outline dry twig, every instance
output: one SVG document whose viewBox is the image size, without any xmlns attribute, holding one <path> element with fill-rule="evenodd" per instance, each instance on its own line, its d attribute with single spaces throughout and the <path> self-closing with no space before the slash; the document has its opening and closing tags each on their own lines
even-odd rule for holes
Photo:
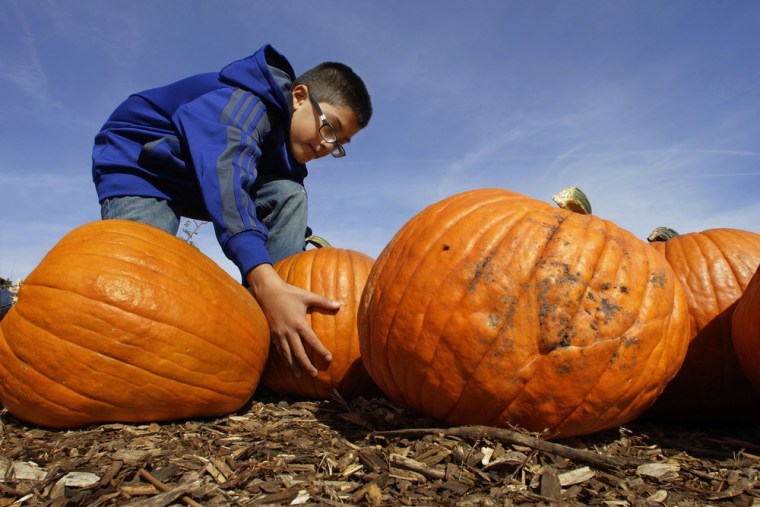
<svg viewBox="0 0 760 507">
<path fill-rule="evenodd" d="M 170 492 L 173 488 L 159 480 L 142 467 L 139 471 L 140 476 L 147 480 L 151 484 L 161 491 L 164 492 Z M 192 507 L 202 507 L 202 504 L 200 504 L 188 496 L 184 495 L 180 499 L 186 504 Z M 200 482 L 190 485 L 190 489 L 195 486 L 199 486 Z M 187 488 L 181 488 L 184 490 L 179 494 L 183 494 Z"/>
<path fill-rule="evenodd" d="M 585 464 L 605 469 L 631 467 L 640 465 L 646 462 L 638 459 L 619 456 L 608 456 L 585 450 L 571 447 L 507 429 L 483 426 L 462 426 L 464 427 L 403 429 L 397 430 L 375 432 L 371 435 L 377 437 L 403 437 L 418 438 L 425 435 L 434 434 L 445 436 L 456 436 L 470 438 L 489 438 L 503 443 L 520 445 L 573 460 Z"/>
</svg>

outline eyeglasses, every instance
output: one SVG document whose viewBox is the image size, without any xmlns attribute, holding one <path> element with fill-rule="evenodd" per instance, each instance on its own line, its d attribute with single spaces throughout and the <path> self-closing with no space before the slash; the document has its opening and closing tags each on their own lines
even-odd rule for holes
<svg viewBox="0 0 760 507">
<path fill-rule="evenodd" d="M 321 125 L 319 129 L 319 133 L 323 141 L 334 146 L 331 152 L 331 155 L 336 158 L 344 157 L 346 154 L 345 150 L 341 143 L 339 143 L 334 129 L 322 111 L 317 101 L 310 92 L 309 97 L 321 121 Z"/>
</svg>

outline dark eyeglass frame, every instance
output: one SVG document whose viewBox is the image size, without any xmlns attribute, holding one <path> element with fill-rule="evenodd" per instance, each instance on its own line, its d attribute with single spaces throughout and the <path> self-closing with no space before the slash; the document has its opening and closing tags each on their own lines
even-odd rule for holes
<svg viewBox="0 0 760 507">
<path fill-rule="evenodd" d="M 324 142 L 333 145 L 333 148 L 330 154 L 335 158 L 340 158 L 346 156 L 346 151 L 342 144 L 338 141 L 337 136 L 333 127 L 326 117 L 314 96 L 309 92 L 309 98 L 316 111 L 321 122 L 321 125 L 319 131 L 320 136 Z"/>
</svg>

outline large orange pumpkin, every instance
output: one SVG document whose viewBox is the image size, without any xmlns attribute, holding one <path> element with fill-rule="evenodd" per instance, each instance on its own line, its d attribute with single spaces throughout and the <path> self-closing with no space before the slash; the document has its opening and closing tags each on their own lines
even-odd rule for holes
<svg viewBox="0 0 760 507">
<path fill-rule="evenodd" d="M 692 339 L 682 368 L 657 401 L 649 414 L 653 417 L 687 421 L 721 420 L 730 421 L 750 420 L 760 414 L 760 395 L 755 391 L 742 371 L 732 342 L 731 321 L 736 302 L 748 285 L 760 262 L 760 234 L 726 227 L 684 234 L 666 235 L 660 239 L 650 234 L 651 245 L 665 256 L 685 289 L 690 314 Z"/>
<path fill-rule="evenodd" d="M 308 315 L 312 329 L 331 353 L 333 358 L 329 364 L 314 355 L 312 349 L 307 347 L 307 355 L 319 371 L 316 377 L 305 375 L 296 377 L 283 359 L 275 350 L 271 350 L 262 381 L 273 391 L 290 396 L 313 399 L 329 399 L 336 390 L 345 400 L 361 395 L 373 393 L 376 387 L 366 372 L 360 359 L 359 342 L 356 318 L 359 301 L 374 260 L 361 252 L 327 246 L 298 253 L 276 263 L 274 267 L 282 279 L 292 285 L 323 295 L 341 303 L 340 310 L 334 314 L 315 312 Z"/>
<path fill-rule="evenodd" d="M 239 409 L 255 391 L 267 357 L 269 344 L 256 329 L 267 326 L 253 297 L 237 282 L 195 247 L 154 227 L 130 221 L 105 220 L 78 227 L 63 237 L 25 280 L 20 289 L 17 303 L 1 322 L 0 351 L 0 397 L 4 406 L 18 418 L 44 426 L 64 428 L 103 422 L 143 422 L 222 415 Z"/>
<path fill-rule="evenodd" d="M 739 361 L 745 374 L 758 393 L 760 393 L 760 269 L 758 269 L 736 305 L 732 318 L 732 340 Z"/>
<path fill-rule="evenodd" d="M 382 252 L 368 278 L 359 315 L 360 345 L 365 367 L 381 389 L 396 402 L 453 425 L 480 424 L 497 426 L 518 425 L 556 438 L 590 433 L 628 422 L 647 409 L 681 365 L 688 343 L 688 317 L 684 293 L 664 258 L 632 234 L 597 216 L 578 214 L 502 189 L 479 189 L 458 194 L 431 205 L 406 223 Z"/>
</svg>

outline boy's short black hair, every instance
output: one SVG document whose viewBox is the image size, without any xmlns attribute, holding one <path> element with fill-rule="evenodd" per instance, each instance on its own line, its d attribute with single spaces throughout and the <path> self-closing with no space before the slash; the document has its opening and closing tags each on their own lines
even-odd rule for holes
<svg viewBox="0 0 760 507">
<path fill-rule="evenodd" d="M 372 114 L 371 99 L 364 83 L 358 75 L 348 66 L 338 62 L 324 62 L 299 75 L 293 86 L 301 84 L 306 85 L 311 93 L 318 102 L 325 102 L 337 106 L 347 106 L 356 114 L 357 122 L 361 128 L 366 127 Z"/>
</svg>

